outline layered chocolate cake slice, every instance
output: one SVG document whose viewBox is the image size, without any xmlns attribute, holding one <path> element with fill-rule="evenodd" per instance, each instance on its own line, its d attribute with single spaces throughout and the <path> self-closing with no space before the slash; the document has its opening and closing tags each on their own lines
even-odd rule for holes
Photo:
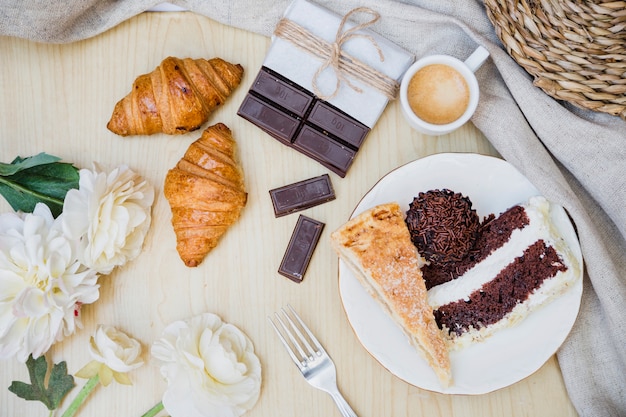
<svg viewBox="0 0 626 417">
<path fill-rule="evenodd" d="M 514 206 L 498 216 L 490 215 L 480 223 L 475 233 L 467 233 L 465 239 L 474 243 L 450 245 L 448 234 L 459 236 L 460 224 L 474 224 L 475 214 L 463 196 L 446 190 L 435 190 L 422 194 L 413 201 L 407 214 L 406 221 L 414 242 L 428 263 L 422 270 L 428 291 L 428 301 L 434 311 L 435 319 L 445 338 L 450 349 L 456 349 L 484 339 L 499 329 L 513 326 L 525 318 L 530 312 L 547 303 L 570 288 L 579 275 L 581 266 L 552 223 L 550 214 L 551 204 L 543 197 L 531 197 L 527 203 Z M 454 211 L 454 219 L 435 219 L 442 210 L 430 207 L 441 203 L 444 196 L 443 204 L 466 208 Z M 419 240 L 418 235 L 433 237 L 429 241 Z M 424 214 L 433 217 L 427 220 L 423 219 Z"/>
</svg>

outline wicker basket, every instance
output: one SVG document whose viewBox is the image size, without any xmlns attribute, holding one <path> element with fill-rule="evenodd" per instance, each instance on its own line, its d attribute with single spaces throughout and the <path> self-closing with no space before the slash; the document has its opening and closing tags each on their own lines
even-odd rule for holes
<svg viewBox="0 0 626 417">
<path fill-rule="evenodd" d="M 494 26 L 496 33 L 513 59 L 535 78 L 533 83 L 555 99 L 566 101 L 583 108 L 619 116 L 626 121 L 626 1 L 550 0 L 485 0 L 487 14 Z"/>
</svg>

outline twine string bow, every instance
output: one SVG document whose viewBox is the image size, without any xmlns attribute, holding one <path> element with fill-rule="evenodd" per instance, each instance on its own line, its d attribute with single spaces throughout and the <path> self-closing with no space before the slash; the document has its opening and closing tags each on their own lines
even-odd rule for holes
<svg viewBox="0 0 626 417">
<path fill-rule="evenodd" d="M 378 90 L 391 100 L 396 98 L 399 87 L 398 82 L 346 53 L 342 48 L 347 41 L 356 38 L 362 38 L 368 40 L 377 51 L 380 61 L 384 62 L 384 53 L 372 35 L 358 32 L 372 25 L 380 19 L 380 14 L 370 8 L 358 7 L 348 12 L 342 19 L 336 32 L 335 41 L 331 44 L 311 33 L 291 20 L 284 18 L 279 21 L 274 33 L 277 36 L 287 40 L 298 47 L 322 60 L 322 64 L 317 70 L 312 81 L 313 91 L 316 96 L 326 100 L 336 97 L 343 82 L 355 91 L 361 94 L 362 90 L 351 82 L 350 78 L 356 79 Z M 333 92 L 324 95 L 320 88 L 318 80 L 322 73 L 329 68 L 334 71 L 336 82 Z M 358 13 L 365 13 L 371 15 L 371 19 L 347 29 L 345 29 L 346 24 L 351 16 Z"/>
</svg>

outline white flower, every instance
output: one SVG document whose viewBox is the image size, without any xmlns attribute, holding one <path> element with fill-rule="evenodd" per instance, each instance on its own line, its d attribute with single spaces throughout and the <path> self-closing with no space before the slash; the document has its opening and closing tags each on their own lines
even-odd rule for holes
<svg viewBox="0 0 626 417">
<path fill-rule="evenodd" d="M 143 361 L 140 356 L 141 354 L 141 347 L 140 343 L 115 327 L 99 325 L 94 335 L 90 339 L 89 352 L 93 360 L 78 372 L 76 376 L 83 378 L 90 378 L 98 374 L 103 385 L 108 385 L 114 377 L 119 383 L 126 384 L 130 384 L 130 379 L 124 374 L 143 365 Z"/>
<path fill-rule="evenodd" d="M 172 417 L 223 417 L 240 416 L 255 405 L 260 393 L 261 375 L 261 366 L 251 341 L 242 331 L 232 324 L 224 323 L 215 314 L 206 313 L 184 321 L 177 321 L 166 327 L 162 338 L 154 343 L 151 350 L 152 355 L 163 362 L 161 372 L 169 384 L 163 398 L 163 406 Z"/>
<path fill-rule="evenodd" d="M 59 219 L 54 219 L 47 205 L 38 203 L 32 213 L 0 213 L 0 358 L 16 357 L 20 362 L 25 362 L 31 353 L 35 358 L 45 353 L 54 343 L 75 332 L 77 327 L 82 327 L 79 311 L 81 305 L 93 303 L 99 296 L 96 272 L 86 268 L 78 261 L 73 243 L 63 234 Z"/>
<path fill-rule="evenodd" d="M 80 261 L 102 274 L 109 274 L 116 266 L 120 266 L 139 255 L 146 234 L 151 222 L 151 208 L 154 198 L 154 189 L 141 177 L 126 166 L 121 166 L 106 174 L 98 165 L 94 163 L 94 170 L 80 169 L 79 188 L 70 190 L 65 197 L 62 216 L 63 220 L 63 228 L 66 234 L 79 241 Z"/>
</svg>

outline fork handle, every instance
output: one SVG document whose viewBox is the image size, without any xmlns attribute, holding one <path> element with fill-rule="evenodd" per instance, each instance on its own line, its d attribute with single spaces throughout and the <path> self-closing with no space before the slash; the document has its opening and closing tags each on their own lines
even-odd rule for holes
<svg viewBox="0 0 626 417">
<path fill-rule="evenodd" d="M 335 402 L 340 412 L 343 417 L 358 417 L 351 407 L 344 398 L 338 390 L 328 392 Z"/>
</svg>

